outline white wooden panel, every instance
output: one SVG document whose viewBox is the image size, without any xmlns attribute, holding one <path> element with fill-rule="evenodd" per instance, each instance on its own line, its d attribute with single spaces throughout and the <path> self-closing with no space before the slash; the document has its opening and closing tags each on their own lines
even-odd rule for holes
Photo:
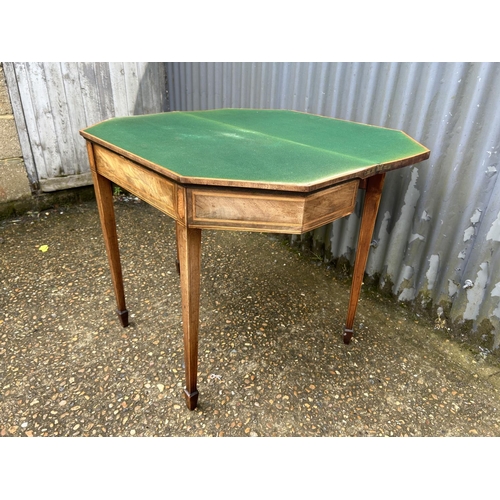
<svg viewBox="0 0 500 500">
<path fill-rule="evenodd" d="M 142 101 L 142 108 L 141 112 L 145 114 L 150 114 L 155 107 L 154 104 L 154 97 L 152 93 L 151 84 L 151 73 L 152 72 L 148 71 L 147 63 L 137 63 L 138 71 L 139 91 Z M 137 106 L 135 110 L 138 110 Z"/>
<path fill-rule="evenodd" d="M 94 67 L 96 78 L 96 82 L 99 94 L 103 119 L 108 119 L 115 116 L 115 112 L 112 88 L 110 78 L 109 65 L 106 63 L 94 63 Z"/>
<path fill-rule="evenodd" d="M 72 162 L 77 173 L 84 173 L 89 172 L 88 154 L 85 147 L 83 147 L 79 138 L 79 131 L 87 125 L 82 91 L 78 68 L 78 64 L 73 62 L 60 63 L 61 72 L 64 84 L 64 90 L 67 102 L 68 110 L 68 119 L 71 138 L 74 144 L 75 157 L 66 159 Z"/>
<path fill-rule="evenodd" d="M 54 117 L 57 121 L 57 115 L 54 115 L 49 96 L 47 81 L 45 74 L 45 69 L 43 63 L 29 63 L 27 67 L 30 79 L 31 95 L 37 99 L 33 100 L 35 113 L 35 125 L 38 129 L 44 161 L 44 173 L 39 172 L 39 179 L 46 178 L 57 177 L 62 175 L 62 166 L 61 153 L 58 142 Z"/>
<path fill-rule="evenodd" d="M 127 96 L 127 89 L 125 77 L 124 62 L 114 62 L 109 64 L 110 77 L 115 109 L 115 116 L 128 116 L 129 112 Z"/>
<path fill-rule="evenodd" d="M 97 84 L 95 73 L 94 63 L 83 62 L 78 64 L 79 75 L 87 124 L 88 123 L 95 123 L 101 121 L 105 114 L 102 109 Z"/>
<path fill-rule="evenodd" d="M 35 115 L 35 108 L 31 97 L 30 78 L 28 72 L 26 63 L 15 63 L 14 66 L 17 83 L 22 106 L 22 113 L 24 117 L 28 134 L 31 152 L 34 164 L 37 174 L 37 178 L 41 177 L 46 177 L 45 161 L 42 149 L 42 142 L 37 125 L 37 121 Z M 25 145 L 21 144 L 23 151 L 23 157 L 29 152 Z M 20 123 L 16 116 L 16 124 Z"/>
<path fill-rule="evenodd" d="M 139 100 L 139 76 L 137 70 L 137 65 L 134 61 L 130 63 L 124 63 L 124 75 L 126 83 L 126 92 L 128 107 L 128 115 L 140 114 L 136 112 L 136 103 L 142 110 L 142 103 L 137 103 L 138 98 Z"/>
<path fill-rule="evenodd" d="M 38 174 L 37 173 L 25 118 L 21 96 L 19 90 L 14 63 L 10 62 L 4 62 L 4 72 L 8 88 L 20 142 L 23 154 L 24 162 L 32 192 L 37 192 L 39 188 Z"/>
<path fill-rule="evenodd" d="M 125 116 L 166 111 L 168 106 L 166 94 L 166 84 L 164 63 L 147 63 L 125 62 L 107 63 L 103 62 L 29 63 L 18 62 L 5 65 L 7 78 L 29 179 L 33 190 L 51 191 L 90 183 L 88 159 L 83 138 L 78 134 L 81 129 L 114 116 Z"/>
<path fill-rule="evenodd" d="M 74 136 L 69 117 L 70 112 L 66 95 L 60 64 L 45 65 L 45 85 L 47 92 L 51 109 L 51 115 L 48 120 L 53 124 L 55 132 L 55 137 L 57 144 L 57 151 L 56 153 L 59 157 L 62 172 L 66 175 L 75 175 L 80 173 L 77 162 L 75 161 L 76 155 Z"/>
</svg>

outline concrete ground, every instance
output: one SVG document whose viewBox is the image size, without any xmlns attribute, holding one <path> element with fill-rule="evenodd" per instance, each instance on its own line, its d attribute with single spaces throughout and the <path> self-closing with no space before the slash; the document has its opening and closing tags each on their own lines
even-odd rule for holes
<svg viewBox="0 0 500 500">
<path fill-rule="evenodd" d="M 201 317 L 199 353 L 199 407 L 191 413 L 183 401 L 183 352 L 179 279 L 176 272 L 174 224 L 169 218 L 145 204 L 127 197 L 115 201 L 127 300 L 132 325 L 125 329 L 119 326 L 95 201 L 34 212 L 0 222 L 0 436 L 500 436 L 499 358 L 472 351 L 427 320 L 371 290 L 362 290 L 353 342 L 347 347 L 341 339 L 351 280 L 325 265 L 289 248 L 282 238 L 265 234 L 205 231 L 203 235 Z"/>
</svg>

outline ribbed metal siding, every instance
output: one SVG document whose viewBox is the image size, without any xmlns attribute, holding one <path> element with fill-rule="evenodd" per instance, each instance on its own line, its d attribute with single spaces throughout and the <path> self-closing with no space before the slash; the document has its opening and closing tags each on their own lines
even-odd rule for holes
<svg viewBox="0 0 500 500">
<path fill-rule="evenodd" d="M 367 268 L 369 275 L 380 275 L 380 285 L 391 286 L 392 291 L 400 300 L 421 302 L 436 308 L 441 305 L 454 322 L 472 320 L 471 334 L 486 319 L 482 333 L 492 325 L 494 330 L 477 341 L 496 348 L 500 343 L 500 186 L 498 180 L 500 137 L 500 63 L 167 63 L 171 110 L 189 110 L 228 107 L 291 109 L 403 130 L 430 149 L 430 159 L 413 167 L 388 173 Z M 345 257 L 353 262 L 360 217 L 360 202 L 355 213 L 314 232 L 315 243 L 325 244 L 327 256 L 334 258 Z M 467 279 L 473 283 L 472 288 L 463 288 Z"/>
</svg>

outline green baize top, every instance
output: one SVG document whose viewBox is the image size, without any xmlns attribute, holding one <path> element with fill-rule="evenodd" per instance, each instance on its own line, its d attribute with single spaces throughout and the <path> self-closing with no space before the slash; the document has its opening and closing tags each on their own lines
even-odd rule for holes
<svg viewBox="0 0 500 500">
<path fill-rule="evenodd" d="M 400 131 L 286 110 L 220 109 L 216 110 L 189 112 L 172 112 L 111 119 L 85 129 L 85 133 L 185 177 L 273 183 L 308 184 L 331 178 L 340 177 L 377 165 L 385 164 L 420 155 L 429 150 Z"/>
</svg>

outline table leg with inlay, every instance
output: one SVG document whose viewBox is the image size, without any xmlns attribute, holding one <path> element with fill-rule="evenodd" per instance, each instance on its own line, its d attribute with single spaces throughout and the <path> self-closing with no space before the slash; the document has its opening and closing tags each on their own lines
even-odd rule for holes
<svg viewBox="0 0 500 500">
<path fill-rule="evenodd" d="M 201 260 L 201 229 L 193 229 L 176 222 L 176 231 L 180 272 L 183 328 L 184 336 L 184 354 L 186 386 L 184 392 L 187 406 L 190 410 L 194 410 L 197 404 L 198 396 L 197 385 L 198 345 L 200 286 Z"/>
<path fill-rule="evenodd" d="M 358 241 L 349 302 L 347 318 L 343 336 L 343 340 L 345 344 L 349 344 L 353 335 L 353 326 L 368 256 L 372 237 L 379 207 L 385 176 L 385 172 L 371 177 L 367 179 L 362 218 Z"/>
<path fill-rule="evenodd" d="M 111 181 L 98 173 L 95 168 L 92 147 L 88 143 L 88 150 L 96 198 L 103 236 L 110 269 L 117 307 L 117 312 L 121 325 L 124 327 L 128 326 L 128 311 L 126 307 L 118 240 L 115 215 L 113 203 L 113 198 L 112 185 Z"/>
</svg>

